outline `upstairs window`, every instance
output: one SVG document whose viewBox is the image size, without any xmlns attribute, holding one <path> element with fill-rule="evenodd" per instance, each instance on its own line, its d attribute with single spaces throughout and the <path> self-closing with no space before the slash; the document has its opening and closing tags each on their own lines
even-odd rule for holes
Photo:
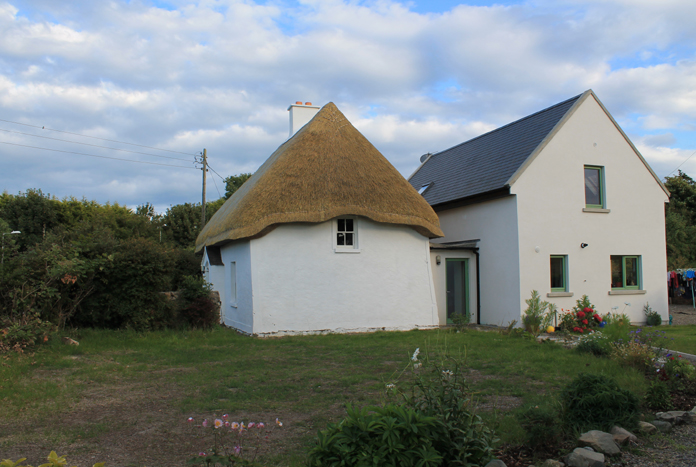
<svg viewBox="0 0 696 467">
<path fill-rule="evenodd" d="M 584 166 L 584 172 L 585 190 L 586 208 L 597 209 L 605 209 L 604 177 L 604 172 L 603 167 L 593 166 Z"/>
<path fill-rule="evenodd" d="M 611 255 L 611 285 L 612 289 L 640 289 L 641 271 L 640 273 L 641 263 L 641 256 L 625 256 Z"/>
<path fill-rule="evenodd" d="M 336 252 L 359 252 L 358 247 L 358 219 L 351 217 L 346 217 L 344 218 L 336 218 L 334 225 L 334 248 Z"/>
</svg>

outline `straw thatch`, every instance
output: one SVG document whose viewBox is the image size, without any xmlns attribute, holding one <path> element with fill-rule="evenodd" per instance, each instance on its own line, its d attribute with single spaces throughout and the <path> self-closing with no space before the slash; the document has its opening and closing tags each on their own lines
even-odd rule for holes
<svg viewBox="0 0 696 467">
<path fill-rule="evenodd" d="M 430 238 L 443 236 L 437 215 L 430 206 L 386 159 L 345 117 L 332 102 L 322 108 L 312 120 L 276 150 L 251 178 L 225 203 L 209 221 L 196 240 L 196 252 L 208 245 L 220 245 L 229 241 L 262 236 L 281 223 L 302 222 L 319 223 L 344 215 L 364 216 L 377 222 L 410 226 L 423 235 Z"/>
</svg>

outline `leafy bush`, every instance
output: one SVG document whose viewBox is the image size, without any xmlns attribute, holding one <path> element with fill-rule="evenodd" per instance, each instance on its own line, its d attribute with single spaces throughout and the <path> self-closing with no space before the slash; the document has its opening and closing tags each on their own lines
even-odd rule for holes
<svg viewBox="0 0 696 467">
<path fill-rule="evenodd" d="M 582 333 L 590 331 L 594 328 L 598 328 L 603 319 L 596 311 L 594 305 L 592 305 L 587 295 L 584 295 L 576 301 L 576 305 L 572 311 L 574 322 L 573 328 L 568 330 L 575 332 Z"/>
<path fill-rule="evenodd" d="M 620 388 L 616 381 L 609 377 L 601 375 L 580 374 L 561 391 L 561 398 L 564 424 L 571 429 L 579 432 L 595 429 L 609 431 L 615 424 L 628 429 L 632 429 L 637 425 L 639 413 L 639 402 L 637 397 L 630 391 Z"/>
<path fill-rule="evenodd" d="M 347 417 L 337 424 L 332 424 L 325 430 L 319 432 L 317 445 L 310 450 L 308 465 L 317 467 L 385 465 L 423 467 L 441 465 L 443 459 L 434 445 L 442 434 L 442 428 L 435 417 L 429 417 L 409 407 L 401 407 L 394 405 L 388 405 L 382 408 L 375 407 L 358 410 L 347 406 Z"/>
<path fill-rule="evenodd" d="M 409 364 L 415 376 L 415 380 L 409 391 L 403 392 L 395 388 L 406 406 L 428 416 L 434 417 L 438 423 L 437 437 L 433 439 L 433 445 L 443 459 L 443 465 L 485 465 L 493 456 L 493 446 L 498 441 L 493 432 L 474 411 L 472 395 L 466 382 L 464 361 L 447 354 L 439 361 L 433 360 L 427 355 L 422 360 L 417 349 Z"/>
<path fill-rule="evenodd" d="M 654 365 L 654 361 L 656 356 L 654 351 L 649 345 L 631 341 L 626 344 L 611 343 L 610 358 L 616 361 L 623 366 L 630 366 L 646 373 L 653 371 Z"/>
<path fill-rule="evenodd" d="M 456 314 L 451 318 L 456 330 L 459 332 L 463 331 L 466 327 L 466 326 L 470 321 L 470 315 L 467 313 L 460 313 Z"/>
<path fill-rule="evenodd" d="M 672 402 L 669 389 L 666 383 L 657 379 L 652 381 L 646 392 L 644 399 L 644 403 L 646 407 L 652 410 L 659 410 L 663 411 L 672 409 Z"/>
<path fill-rule="evenodd" d="M 607 338 L 608 342 L 613 343 L 624 344 L 629 341 L 630 322 L 628 319 L 624 319 L 615 315 L 608 315 L 605 319 L 605 325 L 600 332 Z"/>
<path fill-rule="evenodd" d="M 606 356 L 610 354 L 611 349 L 610 342 L 602 332 L 596 331 L 587 335 L 583 335 L 579 340 L 576 347 L 576 350 L 582 353 L 589 353 L 598 356 Z"/>
<path fill-rule="evenodd" d="M 662 323 L 662 318 L 659 313 L 653 310 L 652 309 L 647 301 L 643 308 L 643 311 L 646 317 L 646 322 L 647 326 L 660 326 Z"/>
<path fill-rule="evenodd" d="M 663 368 L 664 372 L 668 379 L 673 380 L 682 380 L 693 381 L 696 377 L 696 367 L 686 360 L 680 355 L 676 357 L 671 354 L 665 355 L 666 361 Z"/>
<path fill-rule="evenodd" d="M 551 303 L 544 301 L 542 301 L 537 290 L 532 290 L 530 299 L 525 300 L 528 306 L 522 317 L 522 322 L 526 331 L 531 333 L 536 337 L 549 325 L 553 316 L 547 312 Z"/>
<path fill-rule="evenodd" d="M 563 436 L 563 429 L 559 412 L 557 409 L 550 405 L 536 405 L 532 406 L 528 406 L 518 413 L 517 417 L 522 427 L 525 431 L 526 445 L 536 450 L 547 448 L 553 448 L 559 444 Z"/>
<path fill-rule="evenodd" d="M 183 324 L 196 328 L 209 329 L 220 321 L 219 311 L 214 302 L 210 299 L 211 285 L 207 283 L 203 277 L 199 276 L 184 276 L 180 284 L 178 302 L 179 311 Z"/>
<path fill-rule="evenodd" d="M 22 352 L 26 348 L 35 344 L 44 342 L 48 340 L 49 336 L 55 329 L 54 325 L 46 321 L 42 321 L 37 313 L 30 313 L 13 320 L 8 317 L 0 318 L 0 353 L 9 351 Z"/>
</svg>

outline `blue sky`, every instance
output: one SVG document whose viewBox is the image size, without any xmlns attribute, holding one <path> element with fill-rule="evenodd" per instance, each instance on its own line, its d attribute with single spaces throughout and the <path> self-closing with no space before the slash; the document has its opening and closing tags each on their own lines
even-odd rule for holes
<svg viewBox="0 0 696 467">
<path fill-rule="evenodd" d="M 287 138 L 288 105 L 300 99 L 321 105 L 333 100 L 349 119 L 406 177 L 414 170 L 422 153 L 439 151 L 592 88 L 661 178 L 678 167 L 696 178 L 696 129 L 696 3 L 691 0 L 542 0 L 513 2 L 285 0 L 111 1 L 0 0 L 0 121 L 0 189 L 13 193 L 36 187 L 59 197 L 74 196 L 135 206 L 150 201 L 161 211 L 171 204 L 200 200 L 200 171 L 194 169 L 193 155 L 207 148 L 212 167 L 222 176 L 253 171 Z M 221 180 L 213 173 L 207 197 L 214 200 L 222 190 Z M 129 159 L 147 163 L 126 162 L 112 158 Z"/>
</svg>

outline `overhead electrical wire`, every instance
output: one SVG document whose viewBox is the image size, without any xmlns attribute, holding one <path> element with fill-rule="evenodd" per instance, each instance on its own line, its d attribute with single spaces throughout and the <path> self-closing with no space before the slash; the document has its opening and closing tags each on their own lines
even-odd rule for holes
<svg viewBox="0 0 696 467">
<path fill-rule="evenodd" d="M 5 122 L 44 130 L 58 132 L 88 138 L 128 145 L 163 151 L 187 155 L 195 155 L 195 154 L 165 149 L 132 143 L 91 136 L 55 129 L 47 128 L 44 126 L 40 126 L 34 125 L 13 121 L 8 120 L 0 119 L 1 122 Z"/>
<path fill-rule="evenodd" d="M 36 135 L 12 130 L 0 129 L 0 131 L 41 138 L 52 140 L 77 144 L 100 148 L 126 152 L 151 156 L 156 157 L 183 161 L 190 162 L 190 159 L 186 159 L 149 153 L 135 151 L 124 149 L 109 147 L 86 143 L 56 138 L 49 137 L 40 135 Z"/>
<path fill-rule="evenodd" d="M 223 182 L 226 179 L 223 177 L 218 173 L 208 164 L 207 163 L 208 168 L 219 177 L 220 177 Z"/>
<path fill-rule="evenodd" d="M 219 198 L 222 198 L 222 196 L 219 189 L 218 190 L 217 184 L 214 177 L 211 177 L 213 181 L 219 196 Z"/>
<path fill-rule="evenodd" d="M 198 169 L 195 167 L 190 167 L 177 165 L 157 163 L 145 161 L 134 160 L 105 156 L 69 151 L 47 148 L 37 147 L 33 146 L 14 143 L 0 141 L 0 144 L 5 144 L 35 149 L 51 151 L 64 153 L 71 154 L 81 155 L 100 158 L 132 162 L 146 164 L 162 166 L 182 168 L 193 169 Z"/>
<path fill-rule="evenodd" d="M 693 156 L 696 154 L 696 151 L 694 151 L 691 155 L 686 158 L 679 166 L 670 172 L 669 172 L 668 176 L 675 172 L 676 171 L 683 165 Z"/>
</svg>

